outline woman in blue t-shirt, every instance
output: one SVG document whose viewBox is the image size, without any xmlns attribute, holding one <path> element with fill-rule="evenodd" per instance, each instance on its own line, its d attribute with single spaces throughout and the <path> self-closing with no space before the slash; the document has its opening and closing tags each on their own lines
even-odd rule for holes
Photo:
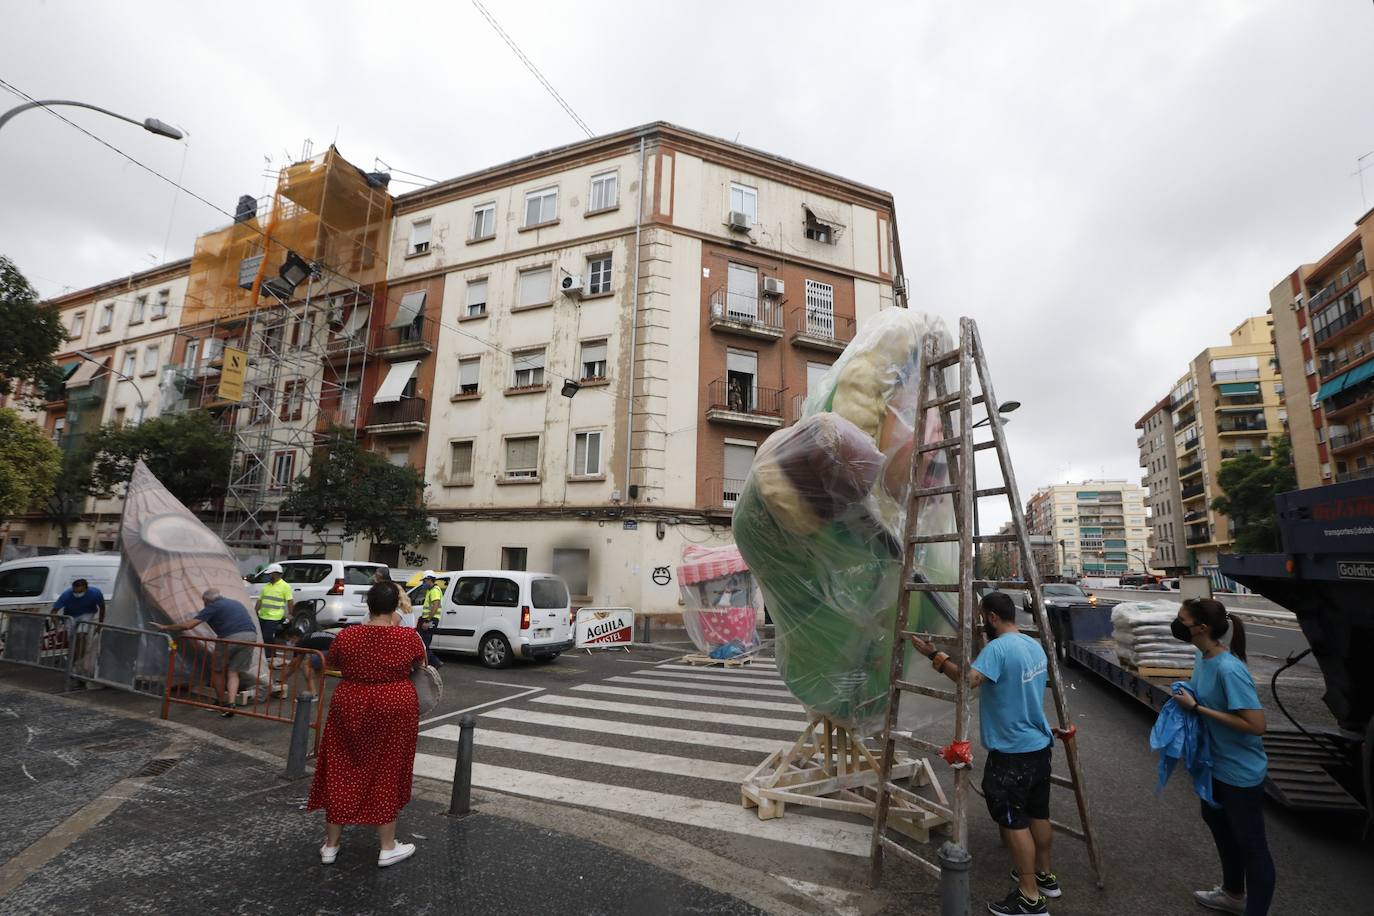
<svg viewBox="0 0 1374 916">
<path fill-rule="evenodd" d="M 1223 884 L 1211 890 L 1194 892 L 1197 902 L 1206 908 L 1248 916 L 1267 914 L 1275 888 L 1275 868 L 1266 840 L 1263 811 L 1267 758 L 1261 738 L 1266 729 L 1265 716 L 1245 660 L 1245 628 L 1241 621 L 1230 616 L 1221 602 L 1211 599 L 1184 600 L 1171 627 L 1174 636 L 1198 649 L 1191 684 L 1197 699 L 1182 690 L 1175 693 L 1175 703 L 1198 714 L 1208 734 L 1212 760 L 1212 794 L 1218 808 L 1201 803 L 1202 817 L 1212 833 L 1221 860 Z M 1218 641 L 1231 629 L 1230 651 Z"/>
</svg>

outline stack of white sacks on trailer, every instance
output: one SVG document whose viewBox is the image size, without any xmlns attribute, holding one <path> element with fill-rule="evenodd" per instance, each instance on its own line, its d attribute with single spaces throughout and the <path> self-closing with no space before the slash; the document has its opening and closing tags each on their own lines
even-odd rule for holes
<svg viewBox="0 0 1374 916">
<path fill-rule="evenodd" d="M 1178 604 L 1173 601 L 1140 602 L 1122 602 L 1112 610 L 1113 635 L 1118 656 L 1124 662 L 1138 668 L 1151 667 L 1193 669 L 1195 648 L 1178 640 L 1171 634 L 1170 623 L 1177 616 Z"/>
</svg>

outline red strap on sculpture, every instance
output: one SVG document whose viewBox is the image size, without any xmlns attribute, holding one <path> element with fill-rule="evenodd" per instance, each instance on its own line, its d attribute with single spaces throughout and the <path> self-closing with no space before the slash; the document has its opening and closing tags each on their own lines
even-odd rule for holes
<svg viewBox="0 0 1374 916">
<path fill-rule="evenodd" d="M 1053 728 L 1052 730 L 1056 737 L 1067 743 L 1075 738 L 1077 730 L 1077 725 L 1070 725 L 1067 729 Z"/>
<path fill-rule="evenodd" d="M 972 766 L 971 741 L 964 741 L 955 741 L 943 748 L 940 753 L 943 759 L 952 766 Z"/>
</svg>

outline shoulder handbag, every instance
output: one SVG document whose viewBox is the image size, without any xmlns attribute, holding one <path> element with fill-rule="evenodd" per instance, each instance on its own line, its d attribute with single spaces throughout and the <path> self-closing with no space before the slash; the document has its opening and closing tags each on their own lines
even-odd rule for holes
<svg viewBox="0 0 1374 916">
<path fill-rule="evenodd" d="M 443 694 L 443 682 L 437 670 L 433 666 L 423 665 L 411 672 L 410 680 L 416 692 L 419 714 L 424 715 L 437 705 Z"/>
</svg>

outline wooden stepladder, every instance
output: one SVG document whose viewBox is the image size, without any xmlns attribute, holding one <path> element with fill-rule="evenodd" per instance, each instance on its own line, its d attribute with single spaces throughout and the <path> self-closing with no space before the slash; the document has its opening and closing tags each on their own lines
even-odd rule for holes
<svg viewBox="0 0 1374 916">
<path fill-rule="evenodd" d="M 971 767 L 966 751 L 971 741 L 972 698 L 969 683 L 980 592 L 1007 586 L 1028 589 L 1034 605 L 1035 631 L 1048 660 L 1048 680 L 1059 728 L 1068 733 L 1063 742 L 1068 775 L 1054 774 L 1052 784 L 1073 790 L 1078 817 L 1078 827 L 1051 820 L 1054 829 L 1084 841 L 1100 888 L 1103 882 L 1100 858 L 1092 835 L 1082 772 L 1026 523 L 1003 430 L 977 327 L 973 319 L 961 318 L 957 348 L 945 352 L 935 334 L 923 340 L 916 429 L 919 438 L 928 410 L 938 410 L 941 421 L 940 439 L 918 443 L 913 456 L 893 646 L 888 708 L 883 732 L 871 853 L 871 884 L 878 884 L 886 852 L 939 876 L 941 867 L 889 834 L 888 813 L 894 802 L 922 806 L 948 819 L 952 843 L 967 851 Z M 954 784 L 946 807 L 912 794 L 894 781 L 893 764 L 898 747 L 941 756 L 949 749 Z M 897 729 L 901 697 L 910 693 L 955 704 L 954 737 L 948 749 Z M 913 635 L 940 647 L 960 664 L 961 677 L 952 689 L 930 687 L 907 680 L 906 659 Z M 913 596 L 924 593 L 938 599 L 941 593 L 957 597 L 956 635 L 926 633 L 909 630 L 908 621 Z M 975 561 L 977 545 L 997 542 L 1017 544 L 1025 582 L 976 579 Z M 958 582 L 927 582 L 915 569 L 915 555 L 922 544 L 958 543 Z M 1006 497 L 1012 516 L 1012 534 L 977 534 L 976 521 L 979 498 Z M 921 533 L 922 510 L 942 495 L 953 497 L 956 530 L 945 533 Z M 1003 482 L 999 486 L 978 490 L 973 466 L 976 451 L 995 449 Z M 922 455 L 945 453 L 951 481 L 946 486 L 921 486 Z M 990 438 L 975 442 L 975 428 L 987 426 Z M 975 420 L 974 407 L 981 407 L 985 419 Z M 951 387 L 947 375 L 957 370 L 957 381 Z"/>
</svg>

